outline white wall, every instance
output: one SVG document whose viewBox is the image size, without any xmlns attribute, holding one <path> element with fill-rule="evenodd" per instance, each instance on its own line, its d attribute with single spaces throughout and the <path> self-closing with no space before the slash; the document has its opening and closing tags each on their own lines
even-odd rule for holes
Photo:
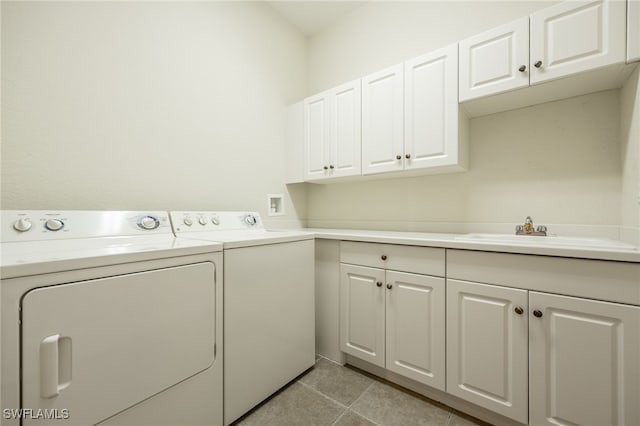
<svg viewBox="0 0 640 426">
<path fill-rule="evenodd" d="M 284 193 L 287 199 L 285 220 L 305 216 L 306 200 L 304 186 L 292 186 L 290 197 L 283 182 L 283 147 L 286 105 L 306 95 L 306 39 L 263 2 L 2 2 L 2 209 L 255 209 L 267 215 L 266 193 Z"/>
<path fill-rule="evenodd" d="M 531 215 L 536 223 L 554 225 L 550 230 L 567 235 L 587 234 L 618 239 L 621 219 L 620 102 L 618 89 L 473 119 L 470 124 L 470 170 L 465 173 L 323 185 L 310 185 L 308 193 L 309 226 L 343 226 L 407 230 L 512 232 L 514 223 L 522 223 L 527 215 Z M 372 2 L 356 10 L 342 21 L 309 41 L 309 87 L 313 93 L 439 47 L 548 6 L 549 2 Z"/>
<path fill-rule="evenodd" d="M 623 228 L 622 238 L 635 245 L 640 245 L 640 67 L 632 75 L 621 90 L 621 133 L 622 189 L 621 224 Z"/>
</svg>

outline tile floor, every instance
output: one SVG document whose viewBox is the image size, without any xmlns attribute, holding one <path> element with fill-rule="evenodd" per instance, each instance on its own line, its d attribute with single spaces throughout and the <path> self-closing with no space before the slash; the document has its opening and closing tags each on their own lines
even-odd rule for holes
<svg viewBox="0 0 640 426">
<path fill-rule="evenodd" d="M 469 417 L 450 408 L 406 390 L 402 390 L 383 381 L 353 368 L 341 366 L 325 359 L 320 358 L 314 367 L 237 421 L 233 426 L 292 426 L 297 425 L 376 426 L 404 426 L 419 425 L 464 426 L 487 425 L 479 420 Z"/>
</svg>

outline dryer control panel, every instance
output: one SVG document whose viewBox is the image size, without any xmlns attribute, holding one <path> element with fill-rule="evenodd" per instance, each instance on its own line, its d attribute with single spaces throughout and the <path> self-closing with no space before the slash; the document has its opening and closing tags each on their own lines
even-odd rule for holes
<svg viewBox="0 0 640 426">
<path fill-rule="evenodd" d="M 129 236 L 172 233 L 168 212 L 108 211 L 79 211 L 21 210 L 2 210 L 1 215 L 1 231 L 0 236 L 2 242 L 37 241 L 80 238 Z"/>
<path fill-rule="evenodd" d="M 171 221 L 175 233 L 195 232 L 230 231 L 239 230 L 264 230 L 264 226 L 258 212 L 235 211 L 186 211 L 176 212 L 170 212 Z"/>
</svg>

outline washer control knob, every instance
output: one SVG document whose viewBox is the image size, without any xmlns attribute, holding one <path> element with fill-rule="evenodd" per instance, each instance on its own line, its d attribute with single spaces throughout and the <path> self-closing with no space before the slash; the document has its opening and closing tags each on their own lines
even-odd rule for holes
<svg viewBox="0 0 640 426">
<path fill-rule="evenodd" d="M 204 217 L 200 217 L 198 220 L 199 224 L 203 226 L 205 226 L 207 223 L 207 219 Z"/>
<path fill-rule="evenodd" d="M 244 219 L 245 223 L 250 226 L 255 226 L 257 223 L 257 219 L 254 215 L 250 214 L 247 214 Z"/>
<path fill-rule="evenodd" d="M 31 221 L 29 219 L 25 218 L 20 218 L 13 224 L 13 228 L 17 231 L 21 232 L 25 232 L 31 229 L 32 225 Z"/>
<path fill-rule="evenodd" d="M 193 224 L 193 220 L 191 218 L 187 217 L 185 219 L 184 217 L 183 223 L 187 226 L 192 226 Z"/>
<path fill-rule="evenodd" d="M 53 231 L 57 231 L 61 230 L 64 226 L 64 222 L 62 220 L 56 219 L 48 219 L 45 223 L 45 228 L 48 230 Z"/>
<path fill-rule="evenodd" d="M 159 220 L 155 217 L 151 216 L 143 216 L 139 218 L 137 223 L 140 228 L 146 230 L 152 230 L 158 228 L 160 224 Z"/>
<path fill-rule="evenodd" d="M 218 226 L 220 224 L 220 220 L 219 217 L 215 216 L 214 215 L 211 219 L 212 224 Z"/>
</svg>

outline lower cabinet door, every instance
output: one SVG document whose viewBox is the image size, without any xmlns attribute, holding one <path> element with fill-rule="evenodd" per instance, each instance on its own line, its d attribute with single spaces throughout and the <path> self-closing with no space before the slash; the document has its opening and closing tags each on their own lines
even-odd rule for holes
<svg viewBox="0 0 640 426">
<path fill-rule="evenodd" d="M 386 271 L 386 313 L 387 317 L 386 340 L 386 369 L 441 390 L 445 390 L 445 280 L 442 278 L 391 271 Z"/>
<path fill-rule="evenodd" d="M 534 292 L 530 292 L 529 304 L 531 309 L 529 342 L 530 350 L 530 420 L 532 425 L 552 424 L 609 425 L 640 425 L 640 307 Z"/>
<path fill-rule="evenodd" d="M 518 289 L 451 280 L 447 280 L 447 392 L 458 397 L 525 424 L 529 421 L 527 406 L 528 398 L 527 297 L 527 291 Z"/>
<path fill-rule="evenodd" d="M 342 351 L 381 367 L 385 368 L 385 271 L 381 269 L 341 264 L 340 269 L 340 345 Z"/>
</svg>

